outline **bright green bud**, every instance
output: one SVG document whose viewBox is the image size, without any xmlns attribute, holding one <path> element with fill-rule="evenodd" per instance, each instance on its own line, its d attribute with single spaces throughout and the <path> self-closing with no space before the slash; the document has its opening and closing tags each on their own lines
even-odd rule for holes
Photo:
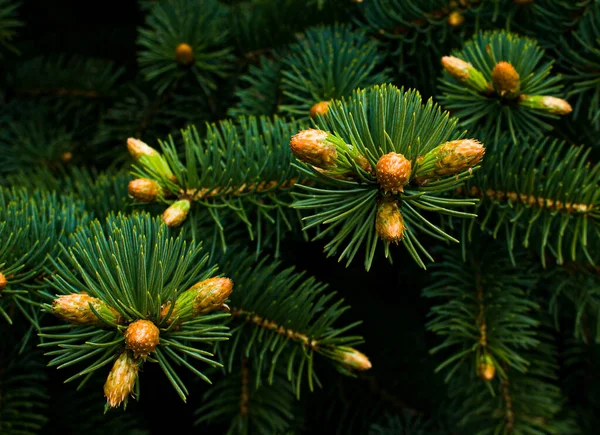
<svg viewBox="0 0 600 435">
<path fill-rule="evenodd" d="M 191 201 L 187 199 L 183 199 L 175 202 L 170 205 L 164 212 L 162 216 L 165 223 L 170 227 L 176 227 L 182 224 L 186 219 L 190 209 L 191 205 Z"/>
<path fill-rule="evenodd" d="M 493 92 L 493 88 L 480 71 L 473 67 L 471 64 L 453 56 L 444 56 L 442 59 L 442 65 L 448 74 L 458 81 L 463 83 L 477 91 L 485 94 L 489 94 Z"/>
<path fill-rule="evenodd" d="M 90 307 L 90 304 L 99 315 L 108 321 L 115 323 L 119 323 L 121 319 L 120 315 L 116 310 L 97 298 L 92 297 L 85 293 L 74 293 L 67 295 L 62 295 L 55 299 L 52 304 L 52 310 L 53 314 L 62 319 L 69 322 L 82 325 L 104 325 L 105 323 L 99 318 L 95 314 Z"/>
<path fill-rule="evenodd" d="M 233 286 L 233 281 L 228 278 L 220 278 L 216 277 L 201 281 L 179 295 L 175 303 L 175 305 L 166 323 L 169 324 L 178 317 L 180 321 L 185 321 L 218 309 L 222 306 L 232 292 Z M 168 315 L 172 305 L 168 304 L 161 309 L 161 319 Z"/>
<path fill-rule="evenodd" d="M 519 103 L 522 106 L 528 107 L 533 109 L 542 110 L 549 113 L 559 115 L 565 115 L 572 112 L 572 108 L 568 102 L 562 99 L 550 96 L 532 95 L 526 95 L 524 94 L 520 96 Z"/>
</svg>

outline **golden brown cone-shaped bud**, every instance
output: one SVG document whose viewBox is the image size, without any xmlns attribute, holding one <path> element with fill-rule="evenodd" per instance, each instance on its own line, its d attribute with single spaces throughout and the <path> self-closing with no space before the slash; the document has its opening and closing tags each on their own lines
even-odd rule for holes
<svg viewBox="0 0 600 435">
<path fill-rule="evenodd" d="M 155 181 L 143 178 L 130 181 L 128 185 L 128 192 L 131 197 L 140 202 L 151 202 L 156 200 L 159 194 L 160 189 L 159 185 Z"/>
<path fill-rule="evenodd" d="M 348 368 L 360 371 L 368 370 L 373 366 L 366 355 L 351 347 L 340 346 L 335 349 L 334 354 L 335 354 L 334 359 L 335 359 L 343 364 Z"/>
<path fill-rule="evenodd" d="M 186 43 L 181 43 L 176 47 L 175 54 L 176 60 L 179 64 L 187 66 L 192 64 L 194 61 L 194 56 L 192 47 Z"/>
<path fill-rule="evenodd" d="M 157 151 L 142 141 L 134 138 L 128 138 L 127 141 L 128 150 L 132 157 L 136 160 L 143 156 L 152 156 L 159 155 L 158 151 Z"/>
<path fill-rule="evenodd" d="M 486 381 L 490 381 L 494 378 L 496 370 L 495 366 L 492 359 L 489 355 L 485 354 L 480 360 L 477 365 L 477 373 L 479 377 Z"/>
<path fill-rule="evenodd" d="M 403 192 L 403 186 L 407 184 L 409 181 L 411 173 L 411 162 L 401 154 L 392 152 L 381 156 L 376 165 L 376 173 L 377 181 L 386 193 L 390 192 L 394 193 Z"/>
<path fill-rule="evenodd" d="M 164 212 L 162 216 L 165 223 L 170 227 L 176 227 L 181 225 L 186 219 L 190 209 L 191 204 L 188 199 L 184 199 L 175 202 L 168 207 Z"/>
<path fill-rule="evenodd" d="M 473 167 L 482 161 L 485 152 L 485 148 L 481 143 L 474 139 L 461 139 L 448 142 L 431 151 L 436 158 L 435 169 L 428 174 L 423 175 L 427 177 L 438 177 L 457 174 Z"/>
<path fill-rule="evenodd" d="M 299 159 L 314 166 L 324 169 L 330 169 L 336 166 L 337 152 L 335 145 L 327 141 L 329 133 L 325 131 L 316 129 L 309 129 L 301 131 L 292 137 L 290 143 L 290 147 L 295 156 Z"/>
<path fill-rule="evenodd" d="M 104 386 L 104 394 L 109 405 L 114 408 L 119 406 L 133 391 L 138 374 L 138 364 L 128 351 L 124 351 L 116 360 L 109 374 L 106 382 Z"/>
<path fill-rule="evenodd" d="M 4 274 L 0 272 L 0 292 L 4 290 L 6 287 L 8 282 L 7 279 Z"/>
<path fill-rule="evenodd" d="M 328 107 L 330 103 L 329 101 L 321 101 L 321 102 L 314 104 L 310 109 L 309 113 L 311 118 L 315 118 L 318 115 L 326 115 L 329 109 Z"/>
<path fill-rule="evenodd" d="M 101 325 L 105 323 L 97 317 L 90 307 L 90 303 L 96 311 L 105 319 L 116 323 L 120 323 L 120 315 L 116 310 L 97 298 L 91 297 L 86 292 L 64 295 L 60 296 L 53 301 L 52 306 L 52 311 L 54 315 L 66 321 L 82 325 Z"/>
<path fill-rule="evenodd" d="M 501 96 L 507 95 L 514 95 L 518 93 L 520 89 L 520 77 L 517 71 L 510 63 L 502 61 L 496 64 L 492 71 L 492 80 L 496 90 Z"/>
<path fill-rule="evenodd" d="M 65 163 L 67 163 L 72 159 L 73 155 L 71 152 L 64 152 L 61 156 L 61 160 Z"/>
<path fill-rule="evenodd" d="M 520 95 L 519 104 L 525 106 L 546 111 L 553 114 L 564 115 L 571 113 L 572 109 L 571 105 L 566 101 L 562 99 L 550 96 L 528 95 Z"/>
<path fill-rule="evenodd" d="M 193 302 L 193 307 L 194 315 L 196 316 L 210 312 L 221 306 L 229 296 L 233 289 L 233 280 L 224 277 L 222 278 L 214 277 L 193 286 L 193 290 L 196 286 L 199 290 Z"/>
<path fill-rule="evenodd" d="M 134 353 L 135 358 L 141 357 L 144 358 L 150 353 L 154 351 L 159 342 L 159 329 L 154 323 L 148 320 L 137 320 L 129 325 L 125 333 L 125 341 L 127 348 L 131 349 Z"/>
<path fill-rule="evenodd" d="M 457 11 L 452 11 L 448 16 L 447 23 L 452 27 L 457 27 L 461 26 L 464 22 L 465 18 L 464 17 L 461 13 Z"/>
<path fill-rule="evenodd" d="M 221 308 L 233 290 L 233 281 L 228 278 L 213 277 L 197 283 L 184 292 L 180 294 L 175 302 L 175 306 L 167 322 L 167 325 L 177 318 L 181 321 L 185 321 Z M 161 311 L 161 318 L 164 318 L 170 312 L 170 304 L 166 304 Z"/>
<path fill-rule="evenodd" d="M 463 60 L 453 56 L 444 56 L 441 61 L 444 69 L 454 78 L 459 81 L 464 82 L 469 78 L 469 72 L 471 65 Z"/>
<path fill-rule="evenodd" d="M 376 218 L 375 225 L 377 233 L 382 240 L 397 243 L 403 239 L 405 231 L 405 225 L 403 217 L 399 209 L 397 201 L 393 200 L 382 200 L 377 206 Z"/>
</svg>

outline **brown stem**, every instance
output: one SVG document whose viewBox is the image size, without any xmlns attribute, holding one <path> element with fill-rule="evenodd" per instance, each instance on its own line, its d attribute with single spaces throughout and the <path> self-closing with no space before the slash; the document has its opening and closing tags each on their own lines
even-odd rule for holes
<svg viewBox="0 0 600 435">
<path fill-rule="evenodd" d="M 242 358 L 241 377 L 241 391 L 240 412 L 242 416 L 246 417 L 248 414 L 249 394 L 248 385 L 249 377 L 248 362 L 246 357 Z"/>
<path fill-rule="evenodd" d="M 274 331 L 279 334 L 288 338 L 289 339 L 301 342 L 302 344 L 311 349 L 315 349 L 318 344 L 317 340 L 311 339 L 306 335 L 296 331 L 284 327 L 271 320 L 262 317 L 252 312 L 233 307 L 231 309 L 231 315 L 234 317 L 238 317 L 243 319 L 247 322 L 253 323 L 259 327 Z"/>
<path fill-rule="evenodd" d="M 468 195 L 482 198 L 487 197 L 494 200 L 506 200 L 552 210 L 563 211 L 567 213 L 576 213 L 585 214 L 595 210 L 594 206 L 580 203 L 563 202 L 559 200 L 555 201 L 551 199 L 547 198 L 538 197 L 534 195 L 523 194 L 519 194 L 515 192 L 505 192 L 489 188 L 484 192 L 480 187 L 472 186 Z"/>
<path fill-rule="evenodd" d="M 184 192 L 183 190 L 179 192 L 180 196 L 184 196 L 196 200 L 206 199 L 218 196 L 234 196 L 254 192 L 259 193 L 276 188 L 279 190 L 285 190 L 293 188 L 297 181 L 297 177 L 283 182 L 275 181 L 262 181 L 258 183 L 252 183 L 248 185 L 244 183 L 239 187 L 216 187 L 211 189 L 207 188 L 197 189 L 189 189 Z"/>
<path fill-rule="evenodd" d="M 508 434 L 513 433 L 514 429 L 514 425 L 515 419 L 512 404 L 512 400 L 510 394 L 509 383 L 508 378 L 503 378 L 501 386 L 502 392 L 502 396 L 505 403 L 505 429 Z"/>
<path fill-rule="evenodd" d="M 483 301 L 483 289 L 482 276 L 480 272 L 477 272 L 476 282 L 477 300 L 479 304 L 479 312 L 476 321 L 480 331 L 480 335 L 479 344 L 483 347 L 487 347 L 487 327 L 485 321 L 484 313 L 485 309 Z"/>
</svg>

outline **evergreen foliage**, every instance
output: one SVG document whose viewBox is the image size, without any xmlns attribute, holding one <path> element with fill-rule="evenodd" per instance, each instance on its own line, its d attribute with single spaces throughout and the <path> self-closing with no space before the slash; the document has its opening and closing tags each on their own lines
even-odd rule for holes
<svg viewBox="0 0 600 435">
<path fill-rule="evenodd" d="M 171 431 L 240 434 L 366 434 L 379 435 L 504 434 L 595 434 L 600 426 L 597 366 L 600 361 L 598 133 L 600 126 L 600 0 L 151 0 L 98 4 L 94 11 L 65 2 L 0 0 L 0 434 L 16 435 L 88 433 L 146 435 Z"/>
</svg>

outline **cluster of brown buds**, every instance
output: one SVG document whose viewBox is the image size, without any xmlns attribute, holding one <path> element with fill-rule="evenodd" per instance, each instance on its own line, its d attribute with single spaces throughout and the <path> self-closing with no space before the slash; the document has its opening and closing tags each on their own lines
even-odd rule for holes
<svg viewBox="0 0 600 435">
<path fill-rule="evenodd" d="M 139 366 L 155 351 L 160 342 L 160 327 L 171 327 L 176 330 L 179 323 L 187 321 L 216 310 L 229 310 L 224 303 L 232 292 L 233 284 L 232 279 L 216 277 L 203 280 L 199 282 L 180 294 L 172 305 L 170 302 L 161 307 L 160 317 L 156 323 L 148 319 L 139 319 L 128 322 L 118 311 L 100 299 L 83 292 L 59 296 L 53 301 L 51 309 L 54 315 L 72 324 L 89 326 L 93 325 L 104 328 L 116 327 L 123 334 L 125 347 L 121 351 L 114 363 L 104 386 L 104 392 L 109 407 L 117 407 L 127 399 L 133 392 L 137 379 Z"/>
<path fill-rule="evenodd" d="M 129 138 L 127 141 L 128 150 L 133 158 L 153 170 L 162 177 L 173 183 L 177 184 L 177 180 L 163 156 L 156 150 L 139 139 Z M 169 192 L 161 188 L 157 181 L 145 178 L 139 178 L 131 181 L 128 186 L 128 195 L 139 203 L 148 203 L 158 201 L 169 196 Z M 181 198 L 171 204 L 164 212 L 162 216 L 164 222 L 170 227 L 176 227 L 182 224 L 187 217 L 191 206 L 191 201 L 184 194 Z"/>
<path fill-rule="evenodd" d="M 559 115 L 565 115 L 572 112 L 572 108 L 568 102 L 563 99 L 551 96 L 541 95 L 530 95 L 521 92 L 521 77 L 515 68 L 511 63 L 504 61 L 497 62 L 491 73 L 491 82 L 487 81 L 483 74 L 470 63 L 453 56 L 446 56 L 442 58 L 442 65 L 446 72 L 456 80 L 466 85 L 476 91 L 487 96 L 496 95 L 505 100 L 512 100 L 521 106 L 543 111 L 549 113 Z"/>
<path fill-rule="evenodd" d="M 298 159 L 312 166 L 317 172 L 335 179 L 359 180 L 357 170 L 376 181 L 382 194 L 377 201 L 375 228 L 380 238 L 385 241 L 397 243 L 404 238 L 405 226 L 400 207 L 401 194 L 409 183 L 413 182 L 418 186 L 422 186 L 430 180 L 458 174 L 471 169 L 482 161 L 486 148 L 475 139 L 463 139 L 446 142 L 412 161 L 400 153 L 391 152 L 381 156 L 377 162 L 374 169 L 366 157 L 362 155 L 354 148 L 336 135 L 323 130 L 309 129 L 301 131 L 291 138 L 290 148 Z"/>
</svg>

